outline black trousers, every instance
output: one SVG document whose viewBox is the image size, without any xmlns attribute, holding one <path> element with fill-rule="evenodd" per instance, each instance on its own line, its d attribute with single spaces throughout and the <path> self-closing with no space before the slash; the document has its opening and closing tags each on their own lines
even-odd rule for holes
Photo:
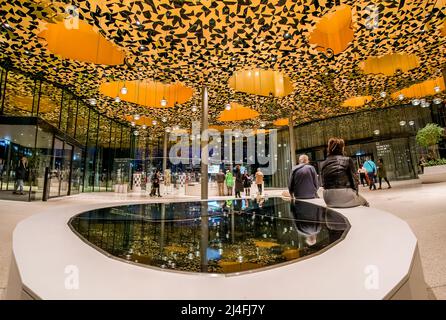
<svg viewBox="0 0 446 320">
<path fill-rule="evenodd" d="M 258 190 L 260 195 L 261 193 L 262 195 L 262 184 L 257 184 Z"/>
<path fill-rule="evenodd" d="M 369 187 L 370 191 L 373 187 L 374 190 L 376 190 L 375 180 L 375 176 L 374 173 L 369 173 L 367 174 L 370 182 Z"/>
<path fill-rule="evenodd" d="M 389 188 L 390 186 L 390 184 L 388 179 L 386 178 L 388 177 L 380 177 L 378 178 L 379 180 L 379 188 L 381 188 L 382 183 L 382 179 L 384 179 L 387 183 Z"/>
</svg>

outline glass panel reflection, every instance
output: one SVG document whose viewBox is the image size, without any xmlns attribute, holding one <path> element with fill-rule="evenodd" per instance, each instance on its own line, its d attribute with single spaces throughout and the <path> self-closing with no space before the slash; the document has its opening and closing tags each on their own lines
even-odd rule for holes
<svg viewBox="0 0 446 320">
<path fill-rule="evenodd" d="M 84 239 L 98 248 L 115 257 L 136 263 L 167 269 L 191 272 L 232 273 L 257 269 L 304 258 L 328 248 L 342 238 L 349 229 L 348 221 L 341 215 L 334 211 L 301 201 L 291 203 L 279 198 L 256 200 L 247 199 L 219 201 L 132 205 L 98 209 L 83 213 L 69 220 L 71 227 Z"/>
</svg>

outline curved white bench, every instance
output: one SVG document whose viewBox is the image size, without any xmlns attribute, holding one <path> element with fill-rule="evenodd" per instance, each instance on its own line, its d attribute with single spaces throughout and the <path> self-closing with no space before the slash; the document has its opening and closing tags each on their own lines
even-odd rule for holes
<svg viewBox="0 0 446 320">
<path fill-rule="evenodd" d="M 63 208 L 52 208 L 43 213 L 34 215 L 18 224 L 13 235 L 13 259 L 6 296 L 10 299 L 183 299 L 277 299 L 427 299 L 427 293 L 415 236 L 404 221 L 388 213 L 376 209 L 361 207 L 337 210 L 349 220 L 351 227 L 345 239 L 323 253 L 307 259 L 275 268 L 234 276 L 202 274 L 185 274 L 143 267 L 109 258 L 81 240 L 67 225 L 69 219 L 79 213 L 105 205 L 79 205 Z M 79 289 L 65 289 L 67 266 L 75 265 L 79 271 Z M 324 205 L 323 200 L 316 199 L 309 202 Z"/>
</svg>

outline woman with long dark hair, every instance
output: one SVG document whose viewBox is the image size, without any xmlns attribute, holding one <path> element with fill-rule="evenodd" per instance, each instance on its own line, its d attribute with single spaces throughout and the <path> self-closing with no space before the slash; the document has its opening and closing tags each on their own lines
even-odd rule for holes
<svg viewBox="0 0 446 320">
<path fill-rule="evenodd" d="M 353 207 L 362 205 L 367 206 L 369 205 L 365 198 L 364 198 L 358 194 L 358 179 L 353 161 L 350 157 L 344 156 L 344 152 L 345 144 L 343 139 L 337 138 L 330 138 L 328 142 L 327 153 L 327 158 L 322 164 L 321 172 L 322 182 L 322 186 L 324 187 L 323 196 L 327 206 L 342 208 Z"/>
</svg>

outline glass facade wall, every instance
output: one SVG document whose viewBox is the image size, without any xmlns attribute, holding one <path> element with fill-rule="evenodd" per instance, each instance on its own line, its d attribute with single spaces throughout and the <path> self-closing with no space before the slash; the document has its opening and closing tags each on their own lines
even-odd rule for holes
<svg viewBox="0 0 446 320">
<path fill-rule="evenodd" d="M 444 104 L 424 108 L 419 106 L 405 105 L 394 108 L 370 111 L 346 115 L 297 126 L 294 130 L 296 145 L 296 159 L 301 154 L 307 154 L 318 172 L 321 164 L 326 156 L 326 145 L 330 137 L 340 137 L 346 141 L 346 155 L 351 156 L 358 167 L 368 155 L 375 161 L 382 158 L 386 167 L 388 178 L 394 180 L 400 180 L 417 178 L 419 170 L 417 163 L 419 156 L 424 151 L 414 142 L 417 131 L 428 123 L 435 122 L 444 125 Z M 282 171 L 278 171 L 273 177 L 273 187 L 285 187 L 290 167 L 285 163 L 279 163 L 278 168 L 282 167 Z M 279 133 L 279 144 L 282 148 L 278 148 L 280 158 L 286 158 L 290 151 L 282 146 L 289 141 L 288 127 Z"/>
<path fill-rule="evenodd" d="M 12 68 L 0 67 L 0 199 L 21 200 L 42 200 L 46 189 L 47 197 L 55 197 L 93 191 L 112 191 L 114 183 L 113 164 L 117 158 L 130 158 L 132 143 L 131 129 L 126 124 L 110 119 L 87 105 L 79 98 L 66 89 L 48 82 L 43 79 L 26 75 Z M 22 195 L 20 186 L 17 181 L 15 172 L 21 157 L 26 157 L 28 168 Z M 17 186 L 18 194 L 13 193 Z"/>
</svg>

